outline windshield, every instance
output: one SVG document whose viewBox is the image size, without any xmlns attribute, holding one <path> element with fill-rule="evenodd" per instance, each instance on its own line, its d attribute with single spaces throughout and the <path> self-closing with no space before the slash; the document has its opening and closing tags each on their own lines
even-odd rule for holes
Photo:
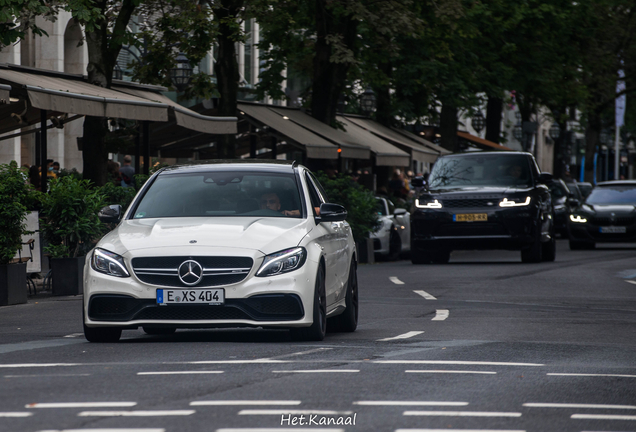
<svg viewBox="0 0 636 432">
<path fill-rule="evenodd" d="M 440 158 L 434 166 L 429 178 L 430 189 L 435 189 L 468 186 L 494 186 L 499 187 L 504 186 L 527 187 L 531 186 L 530 166 L 526 157 L 521 155 L 477 155 L 473 156 L 452 157 Z"/>
<path fill-rule="evenodd" d="M 594 188 L 591 193 L 587 198 L 585 202 L 588 204 L 596 205 L 611 204 L 621 204 L 636 205 L 636 187 L 632 186 L 605 186 Z"/>
<path fill-rule="evenodd" d="M 385 205 L 384 200 L 381 199 L 376 197 L 376 204 L 377 214 L 382 216 L 386 216 L 387 214 L 386 206 Z"/>
<path fill-rule="evenodd" d="M 550 192 L 553 198 L 562 198 L 567 196 L 568 192 L 568 191 L 562 183 L 558 182 L 554 182 L 550 184 Z"/>
<path fill-rule="evenodd" d="M 179 217 L 250 216 L 285 217 L 301 217 L 300 197 L 294 174 L 275 174 L 271 173 L 214 171 L 210 172 L 167 174 L 160 174 L 142 198 L 133 215 L 133 219 L 150 218 Z"/>
</svg>

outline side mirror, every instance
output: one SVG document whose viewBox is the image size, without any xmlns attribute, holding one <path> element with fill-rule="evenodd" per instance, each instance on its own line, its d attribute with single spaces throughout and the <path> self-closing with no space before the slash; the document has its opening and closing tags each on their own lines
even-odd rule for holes
<svg viewBox="0 0 636 432">
<path fill-rule="evenodd" d="M 394 211 L 394 215 L 397 216 L 405 215 L 407 212 L 407 210 L 402 208 L 396 208 Z"/>
<path fill-rule="evenodd" d="M 538 182 L 544 184 L 548 184 L 553 181 L 553 176 L 551 173 L 545 172 L 541 172 L 538 179 Z"/>
<path fill-rule="evenodd" d="M 573 197 L 568 197 L 566 202 L 567 202 L 568 205 L 572 207 L 578 207 L 581 203 L 579 200 L 572 196 Z"/>
<path fill-rule="evenodd" d="M 417 176 L 413 178 L 412 177 L 411 182 L 412 186 L 416 188 L 423 187 L 425 183 L 424 178 L 421 176 Z"/>
<path fill-rule="evenodd" d="M 118 223 L 121 219 L 122 213 L 122 209 L 121 205 L 111 205 L 101 209 L 98 214 L 98 217 L 101 222 L 108 223 Z"/>
<path fill-rule="evenodd" d="M 320 222 L 332 222 L 343 221 L 347 218 L 347 213 L 346 209 L 342 206 L 337 204 L 326 203 L 322 203 L 320 207 Z"/>
</svg>

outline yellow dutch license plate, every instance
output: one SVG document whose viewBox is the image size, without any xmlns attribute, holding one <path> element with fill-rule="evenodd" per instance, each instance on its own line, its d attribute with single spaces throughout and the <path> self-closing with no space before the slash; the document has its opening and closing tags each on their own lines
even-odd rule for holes
<svg viewBox="0 0 636 432">
<path fill-rule="evenodd" d="M 487 221 L 487 214 L 485 213 L 471 213 L 467 214 L 457 214 L 453 215 L 453 220 L 457 222 L 468 222 L 483 221 Z"/>
</svg>

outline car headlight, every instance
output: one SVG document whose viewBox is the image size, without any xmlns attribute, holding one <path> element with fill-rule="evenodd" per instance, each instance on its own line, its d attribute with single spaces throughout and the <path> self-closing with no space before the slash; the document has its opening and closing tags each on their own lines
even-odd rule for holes
<svg viewBox="0 0 636 432">
<path fill-rule="evenodd" d="M 305 262 L 307 253 L 305 248 L 301 247 L 298 247 L 274 253 L 266 256 L 255 276 L 263 277 L 277 275 L 293 271 L 301 267 Z"/>
<path fill-rule="evenodd" d="M 526 197 L 525 201 L 519 202 L 512 200 L 508 200 L 508 198 L 504 198 L 499 204 L 500 207 L 513 207 L 528 206 L 531 202 L 531 197 L 529 196 L 527 197 Z"/>
<path fill-rule="evenodd" d="M 570 219 L 572 222 L 579 223 L 586 223 L 587 221 L 587 219 L 578 215 L 570 215 Z"/>
<path fill-rule="evenodd" d="M 130 275 L 127 269 L 122 256 L 103 249 L 95 248 L 91 260 L 91 266 L 95 271 L 109 275 L 119 277 L 129 277 Z"/>
<path fill-rule="evenodd" d="M 437 209 L 442 208 L 442 205 L 437 199 L 433 200 L 424 200 L 420 201 L 420 199 L 416 199 L 415 204 L 417 208 L 426 208 Z"/>
</svg>

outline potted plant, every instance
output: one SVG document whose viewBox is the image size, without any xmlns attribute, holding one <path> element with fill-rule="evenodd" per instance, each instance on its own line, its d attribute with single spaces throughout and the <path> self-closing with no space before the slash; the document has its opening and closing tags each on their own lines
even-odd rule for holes
<svg viewBox="0 0 636 432">
<path fill-rule="evenodd" d="M 31 189 L 20 171 L 16 162 L 14 160 L 9 164 L 0 165 L 0 306 L 27 303 L 26 267 L 26 263 L 18 262 L 14 259 L 17 252 L 22 246 L 22 235 L 27 234 L 25 220 L 28 212 L 25 204 L 28 200 L 31 193 Z"/>
<path fill-rule="evenodd" d="M 67 176 L 51 181 L 50 191 L 42 200 L 42 208 L 41 231 L 48 245 L 44 250 L 51 255 L 52 285 L 52 295 L 76 295 L 83 292 L 83 273 L 85 254 L 91 249 L 93 244 L 103 233 L 105 228 L 98 218 L 98 211 L 105 205 L 105 197 L 98 188 L 93 188 L 88 180 L 82 180 L 74 176 Z"/>
</svg>

